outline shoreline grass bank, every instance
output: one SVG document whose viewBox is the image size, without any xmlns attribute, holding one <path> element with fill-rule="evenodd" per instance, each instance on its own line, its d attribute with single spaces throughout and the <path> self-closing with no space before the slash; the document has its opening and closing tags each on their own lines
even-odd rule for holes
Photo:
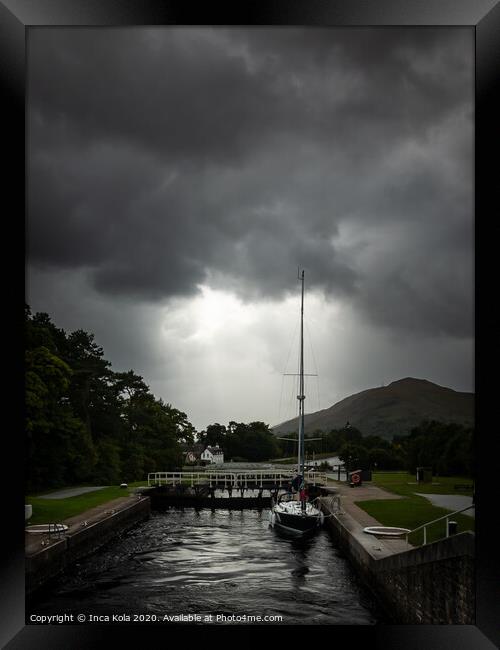
<svg viewBox="0 0 500 650">
<path fill-rule="evenodd" d="M 430 521 L 446 515 L 454 511 L 445 508 L 432 505 L 425 497 L 417 495 L 416 491 L 423 494 L 443 494 L 473 496 L 473 482 L 472 478 L 456 477 L 434 477 L 431 483 L 417 483 L 414 475 L 406 472 L 373 472 L 372 479 L 374 484 L 390 492 L 400 495 L 403 499 L 355 501 L 357 506 L 379 521 L 382 525 L 403 527 L 411 530 Z M 435 541 L 446 536 L 446 521 L 444 520 L 430 526 L 427 531 L 427 542 Z M 475 530 L 475 518 L 462 514 L 452 517 L 457 523 L 459 532 Z M 423 544 L 423 530 L 415 533 L 409 537 L 409 542 L 416 546 Z M 464 490 L 461 486 L 470 485 L 471 489 Z"/>
<path fill-rule="evenodd" d="M 88 492 L 81 495 L 58 499 L 47 499 L 34 495 L 29 495 L 25 497 L 25 503 L 32 505 L 33 511 L 33 515 L 26 523 L 26 525 L 32 525 L 48 523 L 60 523 L 69 518 L 80 514 L 97 506 L 121 497 L 128 496 L 135 487 L 147 484 L 147 481 L 137 481 L 139 482 L 130 483 L 126 489 L 115 486 L 106 487 L 92 492 Z M 92 487 L 85 484 L 85 486 L 73 486 L 76 487 Z M 43 494 L 49 494 L 51 491 L 44 491 Z M 52 490 L 53 493 L 59 490 Z"/>
</svg>

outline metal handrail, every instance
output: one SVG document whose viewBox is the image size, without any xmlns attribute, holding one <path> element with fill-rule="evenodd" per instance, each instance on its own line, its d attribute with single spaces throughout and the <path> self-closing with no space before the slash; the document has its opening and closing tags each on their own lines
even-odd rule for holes
<svg viewBox="0 0 500 650">
<path fill-rule="evenodd" d="M 64 525 L 61 523 L 52 522 L 47 525 L 49 526 L 48 531 L 49 538 L 51 538 L 52 534 L 56 535 L 60 538 L 64 531 Z"/>
<path fill-rule="evenodd" d="M 406 541 L 408 545 L 408 536 L 419 530 L 423 529 L 424 533 L 424 539 L 423 544 L 425 545 L 427 542 L 427 527 L 439 521 L 446 520 L 446 538 L 449 537 L 448 524 L 448 520 L 449 518 L 473 508 L 475 508 L 474 503 L 464 508 L 453 512 L 421 525 L 406 534 Z"/>
<path fill-rule="evenodd" d="M 148 475 L 148 485 L 165 483 L 174 485 L 178 483 L 182 483 L 183 478 L 188 481 L 192 487 L 196 484 L 204 483 L 208 481 L 211 487 L 212 481 L 219 482 L 223 481 L 225 486 L 228 484 L 233 487 L 247 486 L 249 480 L 259 482 L 262 488 L 263 479 L 272 479 L 279 482 L 280 486 L 283 481 L 288 479 L 295 474 L 292 470 L 276 471 L 254 471 L 256 470 L 233 472 L 222 472 L 215 470 L 209 470 L 205 472 L 150 472 Z M 305 473 L 305 478 L 311 481 L 315 485 L 317 483 L 328 484 L 328 476 L 322 472 L 309 471 Z"/>
</svg>

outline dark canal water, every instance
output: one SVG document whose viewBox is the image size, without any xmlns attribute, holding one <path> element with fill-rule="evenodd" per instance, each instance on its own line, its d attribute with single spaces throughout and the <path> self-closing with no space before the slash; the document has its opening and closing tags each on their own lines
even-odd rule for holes
<svg viewBox="0 0 500 650">
<path fill-rule="evenodd" d="M 27 604 L 27 618 L 32 614 L 133 614 L 156 615 L 160 620 L 166 615 L 214 615 L 235 616 L 282 616 L 283 624 L 323 624 L 368 625 L 382 621 L 369 595 L 358 582 L 352 569 L 336 548 L 327 530 L 320 530 L 312 539 L 299 541 L 284 537 L 268 526 L 268 509 L 239 511 L 219 510 L 170 509 L 164 512 L 153 512 L 151 518 L 114 541 L 61 578 L 34 601 Z"/>
</svg>

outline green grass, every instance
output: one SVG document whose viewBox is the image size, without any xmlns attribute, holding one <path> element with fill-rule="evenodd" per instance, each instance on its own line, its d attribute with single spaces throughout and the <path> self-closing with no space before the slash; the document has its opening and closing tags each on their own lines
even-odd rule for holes
<svg viewBox="0 0 500 650">
<path fill-rule="evenodd" d="M 128 496 L 131 492 L 131 488 L 137 487 L 143 485 L 147 485 L 147 481 L 141 481 L 128 484 L 129 489 L 123 489 L 118 486 L 113 486 L 80 495 L 62 499 L 45 499 L 35 495 L 29 495 L 25 497 L 25 503 L 33 505 L 33 514 L 26 525 L 49 523 L 59 523 L 68 518 L 72 517 L 92 508 L 117 498 Z M 48 494 L 48 491 L 44 491 L 43 494 Z"/>
<path fill-rule="evenodd" d="M 473 480 L 465 477 L 432 477 L 432 483 L 421 483 L 417 484 L 415 475 L 404 472 L 372 472 L 372 481 L 378 486 L 403 496 L 408 496 L 416 492 L 431 494 L 447 494 L 472 496 L 473 488 L 466 490 L 456 490 L 454 485 L 473 485 Z"/>
<path fill-rule="evenodd" d="M 433 477 L 433 483 L 427 484 L 416 484 L 414 475 L 410 475 L 405 472 L 378 472 L 372 474 L 373 484 L 404 497 L 400 500 L 376 500 L 356 502 L 358 506 L 379 521 L 382 525 L 391 526 L 397 526 L 412 529 L 452 512 L 441 507 L 433 506 L 425 497 L 417 496 L 415 492 L 431 494 L 452 494 L 471 495 L 472 491 L 455 490 L 454 485 L 459 484 L 471 484 L 473 480 L 460 477 Z M 446 533 L 446 520 L 434 524 L 427 529 L 427 543 L 445 537 Z M 452 518 L 458 525 L 458 531 L 474 530 L 474 518 L 464 515 L 457 515 Z M 414 545 L 421 545 L 423 541 L 423 530 L 409 536 L 409 541 Z"/>
</svg>

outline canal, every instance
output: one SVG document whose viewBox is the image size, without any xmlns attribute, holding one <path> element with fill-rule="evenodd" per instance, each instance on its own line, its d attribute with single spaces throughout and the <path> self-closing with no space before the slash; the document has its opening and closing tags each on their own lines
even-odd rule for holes
<svg viewBox="0 0 500 650">
<path fill-rule="evenodd" d="M 27 621 L 31 614 L 70 614 L 101 615 L 141 614 L 158 616 L 174 615 L 281 616 L 283 624 L 323 624 L 368 625 L 383 621 L 370 596 L 358 581 L 348 562 L 336 548 L 327 530 L 322 530 L 309 540 L 299 541 L 283 537 L 268 525 L 268 510 L 181 510 L 171 508 L 163 512 L 155 511 L 150 518 L 79 564 L 27 603 Z"/>
</svg>

